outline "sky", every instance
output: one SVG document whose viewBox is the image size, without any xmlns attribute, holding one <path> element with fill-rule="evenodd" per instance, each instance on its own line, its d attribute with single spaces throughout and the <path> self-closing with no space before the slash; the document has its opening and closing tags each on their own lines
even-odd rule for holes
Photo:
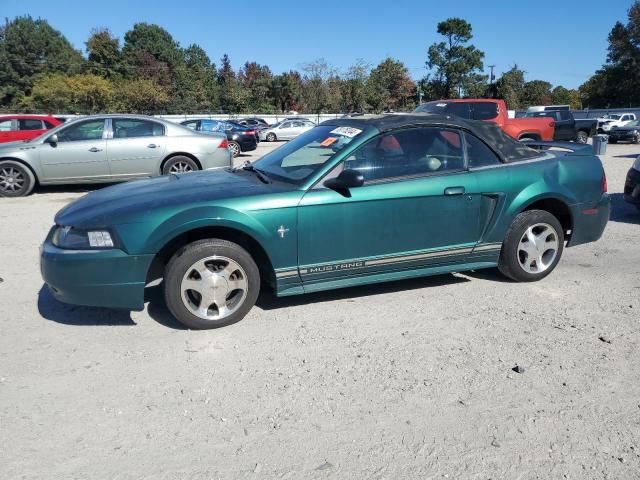
<svg viewBox="0 0 640 480">
<path fill-rule="evenodd" d="M 516 64 L 525 71 L 527 80 L 539 79 L 574 89 L 586 81 L 606 60 L 608 34 L 616 21 L 626 22 L 628 9 L 634 0 L 455 0 L 451 1 L 415 0 L 325 0 L 321 2 L 284 0 L 231 2 L 211 1 L 187 2 L 160 0 L 71 1 L 67 0 L 0 0 L 0 18 L 11 18 L 25 14 L 44 19 L 64 34 L 73 45 L 84 52 L 84 43 L 95 27 L 106 27 L 122 40 L 126 32 L 137 22 L 157 23 L 166 29 L 184 47 L 197 42 L 217 65 L 224 52 L 229 55 L 236 70 L 247 60 L 265 64 L 275 73 L 301 68 L 305 63 L 322 58 L 342 72 L 360 58 L 374 66 L 388 56 L 401 60 L 409 69 L 411 76 L 417 80 L 425 76 L 428 46 L 441 39 L 436 31 L 438 22 L 453 16 L 461 17 L 471 23 L 474 37 L 472 43 L 485 53 L 485 66 L 495 65 L 498 76 Z"/>
</svg>

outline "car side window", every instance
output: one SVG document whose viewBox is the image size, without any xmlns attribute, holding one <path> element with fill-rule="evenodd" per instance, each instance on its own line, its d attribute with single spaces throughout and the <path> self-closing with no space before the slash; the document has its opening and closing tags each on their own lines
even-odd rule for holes
<svg viewBox="0 0 640 480">
<path fill-rule="evenodd" d="M 164 127 L 158 123 L 145 120 L 131 119 L 116 119 L 112 119 L 113 138 L 132 138 L 147 137 L 160 136 L 164 135 Z"/>
<path fill-rule="evenodd" d="M 490 102 L 482 102 L 478 103 L 474 103 L 472 107 L 473 109 L 473 120 L 490 120 L 496 118 L 498 115 L 498 107 L 496 103 Z"/>
<path fill-rule="evenodd" d="M 104 122 L 103 118 L 98 120 L 90 120 L 71 125 L 57 132 L 58 142 L 86 141 L 91 140 L 95 140 L 103 138 L 104 126 Z"/>
<path fill-rule="evenodd" d="M 44 128 L 41 120 L 31 119 L 20 119 L 19 122 L 19 130 L 41 130 Z"/>
<path fill-rule="evenodd" d="M 454 130 L 437 128 L 412 128 L 399 130 L 374 138 L 362 146 L 345 160 L 344 168 L 355 170 L 363 174 L 365 183 L 387 179 L 402 177 L 463 170 L 465 168 L 462 138 L 459 132 Z"/>
<path fill-rule="evenodd" d="M 292 122 L 286 122 L 284 123 L 279 127 L 283 129 L 286 128 L 291 128 L 292 124 Z"/>
<path fill-rule="evenodd" d="M 45 120 L 43 121 L 46 129 L 50 129 L 55 128 L 55 125 Z"/>
<path fill-rule="evenodd" d="M 193 130 L 196 130 L 197 128 L 198 121 L 190 121 L 182 123 L 182 125 L 187 127 Z"/>
<path fill-rule="evenodd" d="M 12 131 L 12 126 L 13 120 L 9 119 L 5 120 L 0 121 L 0 132 L 7 132 Z"/>
<path fill-rule="evenodd" d="M 471 134 L 465 133 L 466 150 L 469 168 L 474 168 L 501 164 L 499 157 L 481 140 Z"/>
</svg>

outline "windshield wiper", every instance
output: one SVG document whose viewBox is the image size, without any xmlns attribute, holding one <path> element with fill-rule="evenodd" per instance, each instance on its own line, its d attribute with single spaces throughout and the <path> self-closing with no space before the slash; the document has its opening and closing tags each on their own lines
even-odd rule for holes
<svg viewBox="0 0 640 480">
<path fill-rule="evenodd" d="M 268 177 L 262 171 L 255 168 L 251 163 L 248 162 L 242 166 L 243 170 L 254 172 L 259 179 L 264 183 L 267 184 L 267 183 L 271 183 Z"/>
</svg>

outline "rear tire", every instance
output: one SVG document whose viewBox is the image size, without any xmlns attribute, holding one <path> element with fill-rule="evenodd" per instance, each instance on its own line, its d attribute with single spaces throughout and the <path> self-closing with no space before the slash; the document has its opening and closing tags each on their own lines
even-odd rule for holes
<svg viewBox="0 0 640 480">
<path fill-rule="evenodd" d="M 531 282 L 541 280 L 547 276 L 555 269 L 562 255 L 564 246 L 564 235 L 562 226 L 555 216 L 546 211 L 540 210 L 529 210 L 517 215 L 506 234 L 501 251 L 498 268 L 507 277 L 518 282 Z"/>
<path fill-rule="evenodd" d="M 195 171 L 200 170 L 200 169 L 196 162 L 192 159 L 188 157 L 184 156 L 175 156 L 166 161 L 162 169 L 162 174 L 165 175 L 183 173 L 187 173 Z"/>
<path fill-rule="evenodd" d="M 31 193 L 36 183 L 35 177 L 29 168 L 19 162 L 8 160 L 0 161 L 0 197 L 16 197 L 25 196 Z"/>
<path fill-rule="evenodd" d="M 164 276 L 164 295 L 166 304 L 169 310 L 179 322 L 192 329 L 211 329 L 226 326 L 242 320 L 254 305 L 260 291 L 260 275 L 258 267 L 249 253 L 237 244 L 225 240 L 215 239 L 205 239 L 188 244 L 176 252 L 167 265 Z"/>
<path fill-rule="evenodd" d="M 228 147 L 231 153 L 233 158 L 235 158 L 239 156 L 241 152 L 241 148 L 239 144 L 234 141 L 232 141 L 228 143 Z"/>
<path fill-rule="evenodd" d="M 578 133 L 577 131 L 576 142 L 582 144 L 586 144 L 588 141 L 588 137 L 589 139 L 588 133 L 584 131 L 579 131 Z"/>
</svg>

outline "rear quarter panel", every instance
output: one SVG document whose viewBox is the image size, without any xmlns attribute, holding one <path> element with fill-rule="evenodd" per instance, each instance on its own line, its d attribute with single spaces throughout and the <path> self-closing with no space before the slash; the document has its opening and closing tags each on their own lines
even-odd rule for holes
<svg viewBox="0 0 640 480">
<path fill-rule="evenodd" d="M 485 198 L 485 202 L 494 202 L 493 213 L 489 219 L 483 238 L 484 242 L 502 242 L 507 230 L 517 215 L 538 201 L 548 199 L 561 200 L 571 210 L 574 234 L 580 234 L 577 230 L 582 210 L 596 207 L 602 199 L 602 180 L 604 172 L 600 160 L 592 155 L 563 155 L 559 156 L 548 154 L 540 159 L 509 164 L 493 168 L 479 169 L 475 171 L 477 177 L 479 191 Z"/>
</svg>

